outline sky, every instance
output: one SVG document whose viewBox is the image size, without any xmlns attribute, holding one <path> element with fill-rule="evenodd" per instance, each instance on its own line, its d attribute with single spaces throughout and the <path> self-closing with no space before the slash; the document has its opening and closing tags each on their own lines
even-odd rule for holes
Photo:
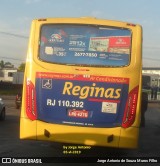
<svg viewBox="0 0 160 166">
<path fill-rule="evenodd" d="M 160 8 L 160 0 L 133 0 L 135 1 L 127 0 L 0 0 L 0 61 L 9 62 L 13 63 L 17 67 L 26 60 L 27 49 L 28 45 L 28 39 L 30 31 L 31 21 L 38 18 L 57 17 L 80 17 L 89 16 L 99 18 L 101 19 L 116 20 L 138 24 L 142 25 L 143 31 L 143 67 L 160 67 Z"/>
</svg>

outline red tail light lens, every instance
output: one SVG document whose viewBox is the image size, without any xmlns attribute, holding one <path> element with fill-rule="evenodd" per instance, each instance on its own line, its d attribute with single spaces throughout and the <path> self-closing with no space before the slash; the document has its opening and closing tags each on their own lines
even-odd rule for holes
<svg viewBox="0 0 160 166">
<path fill-rule="evenodd" d="M 33 84 L 30 80 L 27 80 L 26 93 L 26 113 L 29 119 L 34 120 L 38 119 L 37 118 L 37 114 L 36 101 L 36 95 L 35 88 Z"/>
<path fill-rule="evenodd" d="M 138 91 L 139 87 L 138 86 L 134 88 L 129 94 L 126 105 L 123 119 L 122 126 L 122 127 L 127 128 L 131 126 L 134 122 L 136 114 L 137 103 L 138 97 Z"/>
<path fill-rule="evenodd" d="M 16 100 L 18 100 L 18 95 L 16 95 Z"/>
</svg>

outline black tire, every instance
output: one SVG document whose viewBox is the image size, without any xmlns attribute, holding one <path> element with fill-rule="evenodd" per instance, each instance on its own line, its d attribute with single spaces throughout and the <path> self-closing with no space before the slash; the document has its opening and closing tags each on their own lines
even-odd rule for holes
<svg viewBox="0 0 160 166">
<path fill-rule="evenodd" d="M 0 115 L 0 120 L 3 121 L 5 120 L 5 115 L 6 117 L 5 110 L 6 109 L 3 109 Z"/>
<path fill-rule="evenodd" d="M 141 110 L 141 121 L 140 125 L 141 127 L 145 127 L 145 112 L 147 111 L 148 107 L 148 94 L 146 92 L 142 92 L 142 97 Z"/>
<path fill-rule="evenodd" d="M 144 112 L 146 112 L 148 108 L 148 94 L 146 92 L 142 92 L 142 97 L 141 110 Z"/>
</svg>

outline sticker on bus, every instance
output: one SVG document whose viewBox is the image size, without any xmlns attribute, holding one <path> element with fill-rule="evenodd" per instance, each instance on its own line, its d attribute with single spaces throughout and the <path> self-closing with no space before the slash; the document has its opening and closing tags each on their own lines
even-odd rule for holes
<svg viewBox="0 0 160 166">
<path fill-rule="evenodd" d="M 68 112 L 68 116 L 71 117 L 85 118 L 88 118 L 89 116 L 89 114 L 87 110 L 79 110 L 73 109 L 69 109 Z"/>
<path fill-rule="evenodd" d="M 117 110 L 117 103 L 107 102 L 102 102 L 102 112 L 105 113 L 111 113 L 116 114 Z"/>
</svg>

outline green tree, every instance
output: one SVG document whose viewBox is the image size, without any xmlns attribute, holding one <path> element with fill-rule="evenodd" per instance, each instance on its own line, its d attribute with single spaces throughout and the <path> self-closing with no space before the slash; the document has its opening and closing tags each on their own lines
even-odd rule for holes
<svg viewBox="0 0 160 166">
<path fill-rule="evenodd" d="M 9 68 L 13 68 L 15 66 L 10 62 L 5 62 L 4 65 L 4 67 Z"/>
<path fill-rule="evenodd" d="M 25 68 L 25 63 L 21 63 L 19 67 L 18 66 L 18 71 L 24 72 Z"/>
<path fill-rule="evenodd" d="M 0 68 L 4 68 L 4 61 L 2 59 L 0 62 Z"/>
</svg>

